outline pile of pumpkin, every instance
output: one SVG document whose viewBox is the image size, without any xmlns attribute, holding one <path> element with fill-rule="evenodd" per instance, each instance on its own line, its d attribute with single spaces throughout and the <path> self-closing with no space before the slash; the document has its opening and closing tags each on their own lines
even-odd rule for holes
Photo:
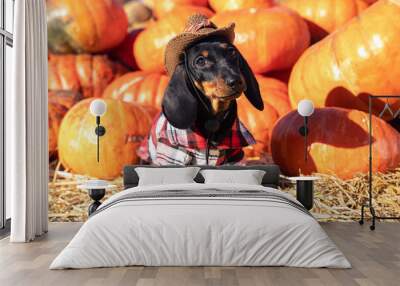
<svg viewBox="0 0 400 286">
<path fill-rule="evenodd" d="M 257 144 L 246 149 L 246 160 L 272 158 L 286 175 L 306 174 L 314 172 L 335 174 L 343 180 L 368 171 L 368 94 L 391 95 L 400 94 L 400 0 L 318 0 L 146 0 L 142 1 L 106 0 L 47 0 L 49 48 L 49 149 L 52 154 L 58 151 L 58 157 L 65 168 L 79 174 L 108 179 L 118 177 L 124 165 L 139 162 L 135 151 L 148 132 L 154 116 L 160 109 L 160 103 L 168 81 L 163 64 L 165 46 L 170 39 L 183 30 L 187 17 L 196 12 L 204 14 L 219 26 L 236 22 L 235 44 L 246 59 L 257 76 L 265 106 L 264 112 L 255 110 L 243 96 L 239 100 L 239 117 L 256 138 Z M 377 116 L 386 102 L 378 99 L 373 101 L 373 141 L 374 171 L 384 172 L 400 165 L 400 132 L 391 126 L 389 115 L 381 119 Z M 87 108 L 94 97 L 103 97 L 109 107 L 102 121 L 107 133 L 100 140 L 100 163 L 96 162 L 95 120 Z M 297 103 L 304 98 L 311 99 L 317 108 L 310 119 L 308 145 L 309 160 L 305 163 L 303 139 L 298 130 L 304 121 L 296 112 Z M 387 101 L 396 110 L 400 107 L 400 101 L 393 98 Z"/>
</svg>

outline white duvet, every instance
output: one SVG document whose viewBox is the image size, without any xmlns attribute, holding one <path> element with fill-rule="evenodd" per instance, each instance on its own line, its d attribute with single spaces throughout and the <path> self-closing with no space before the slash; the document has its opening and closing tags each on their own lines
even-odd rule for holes
<svg viewBox="0 0 400 286">
<path fill-rule="evenodd" d="M 274 189 L 260 186 L 231 184 L 195 184 L 188 184 L 137 187 L 126 190 L 111 197 L 100 206 L 99 211 L 86 222 L 72 240 L 51 264 L 49 269 L 105 267 L 136 265 L 155 266 L 281 266 L 349 268 L 350 264 L 313 217 L 293 204 L 297 203 L 291 196 Z M 278 200 L 249 197 L 204 197 L 177 196 L 169 198 L 142 198 L 130 200 L 122 199 L 138 192 L 164 192 L 170 190 L 189 191 L 198 193 L 233 191 L 263 191 L 267 195 L 278 195 L 293 202 L 289 204 Z"/>
</svg>

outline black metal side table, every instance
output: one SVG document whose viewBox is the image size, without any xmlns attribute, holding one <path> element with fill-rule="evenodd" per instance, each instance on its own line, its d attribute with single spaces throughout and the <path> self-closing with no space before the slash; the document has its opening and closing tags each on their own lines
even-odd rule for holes
<svg viewBox="0 0 400 286">
<path fill-rule="evenodd" d="M 313 200 L 314 194 L 313 196 L 314 188 L 314 181 L 318 180 L 319 178 L 320 177 L 310 176 L 301 176 L 297 177 L 289 177 L 288 179 L 291 181 L 295 181 L 296 183 L 296 197 L 299 202 L 308 210 L 311 210 L 313 206 Z"/>
<path fill-rule="evenodd" d="M 97 210 L 97 209 L 101 204 L 100 200 L 104 197 L 107 189 L 114 188 L 115 186 L 108 183 L 108 182 L 101 180 L 93 180 L 78 186 L 79 189 L 84 189 L 88 191 L 88 194 L 93 201 L 89 206 L 88 209 L 88 214 L 89 216 Z"/>
</svg>

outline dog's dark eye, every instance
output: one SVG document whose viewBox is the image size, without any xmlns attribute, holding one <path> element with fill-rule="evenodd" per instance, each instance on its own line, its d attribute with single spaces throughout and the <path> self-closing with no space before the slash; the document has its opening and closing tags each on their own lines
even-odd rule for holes
<svg viewBox="0 0 400 286">
<path fill-rule="evenodd" d="M 200 66 L 200 67 L 205 66 L 206 62 L 206 61 L 205 57 L 201 56 L 200 56 L 198 57 L 197 57 L 195 61 L 195 65 Z"/>
</svg>

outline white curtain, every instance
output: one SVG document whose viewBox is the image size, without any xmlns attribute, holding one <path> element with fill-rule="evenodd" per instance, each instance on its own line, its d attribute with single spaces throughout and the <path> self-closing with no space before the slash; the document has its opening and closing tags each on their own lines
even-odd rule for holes
<svg viewBox="0 0 400 286">
<path fill-rule="evenodd" d="M 28 242 L 48 231 L 48 145 L 47 132 L 48 122 L 47 99 L 47 34 L 45 0 L 16 0 L 15 4 L 14 33 L 14 45 L 13 52 L 14 59 L 13 82 L 13 93 L 6 98 L 6 187 L 11 189 L 11 231 L 10 242 Z"/>
</svg>

